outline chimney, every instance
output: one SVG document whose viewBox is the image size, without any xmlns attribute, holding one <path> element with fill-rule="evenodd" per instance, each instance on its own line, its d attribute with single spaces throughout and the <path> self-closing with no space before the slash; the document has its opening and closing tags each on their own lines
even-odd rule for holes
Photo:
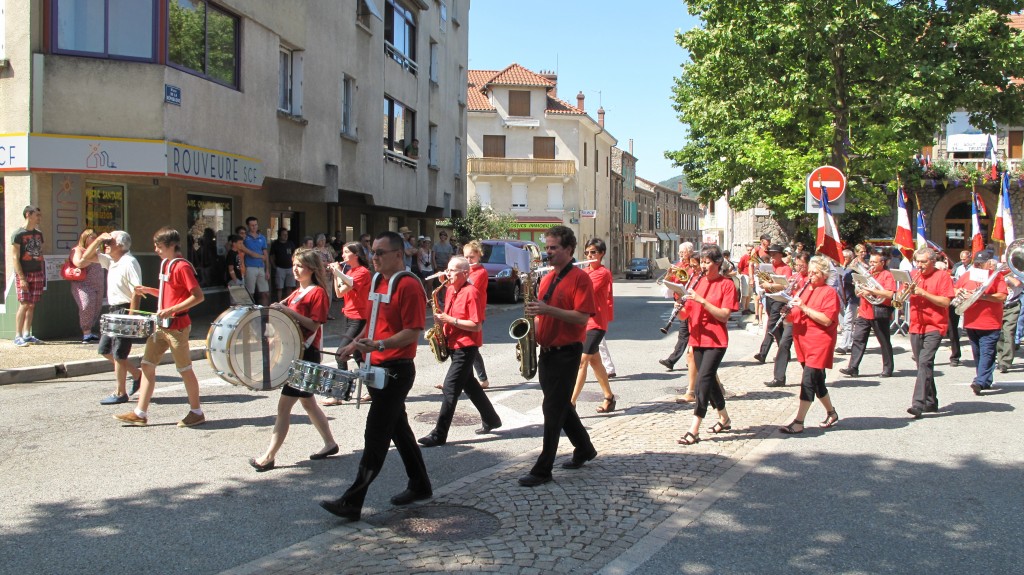
<svg viewBox="0 0 1024 575">
<path fill-rule="evenodd" d="M 598 113 L 598 122 L 599 126 L 603 128 L 605 124 L 605 111 L 603 107 L 603 106 L 598 109 L 597 115 Z"/>
<path fill-rule="evenodd" d="M 549 96 L 553 98 L 557 98 L 557 75 L 554 71 L 548 70 L 542 70 L 540 73 L 541 76 L 551 81 L 555 85 L 548 89 Z"/>
<path fill-rule="evenodd" d="M 579 110 L 583 111 L 585 110 L 584 105 L 585 96 L 581 90 L 577 95 L 577 107 Z"/>
<path fill-rule="evenodd" d="M 677 191 L 681 196 L 682 194 L 682 181 L 678 181 L 677 184 Z"/>
<path fill-rule="evenodd" d="M 628 142 L 628 151 L 631 156 L 633 155 L 633 140 L 631 137 Z"/>
</svg>

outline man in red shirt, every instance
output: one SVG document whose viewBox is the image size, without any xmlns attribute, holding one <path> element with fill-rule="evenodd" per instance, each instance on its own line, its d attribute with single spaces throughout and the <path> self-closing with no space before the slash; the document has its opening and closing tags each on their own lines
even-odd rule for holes
<svg viewBox="0 0 1024 575">
<path fill-rule="evenodd" d="M 477 288 L 467 283 L 470 269 L 469 261 L 465 257 L 455 256 L 449 260 L 446 270 L 448 284 L 443 312 L 434 315 L 434 322 L 441 323 L 451 362 L 443 387 L 443 399 L 435 428 L 428 434 L 417 441 L 423 446 L 431 447 L 445 444 L 460 395 L 464 390 L 482 416 L 482 427 L 476 430 L 476 434 L 486 434 L 502 425 L 501 420 L 479 383 L 473 376 L 473 361 L 483 343 L 482 325 L 484 316 Z"/>
<path fill-rule="evenodd" d="M 130 425 L 146 426 L 148 422 L 147 412 L 155 387 L 155 371 L 164 353 L 170 348 L 175 365 L 182 378 L 187 393 L 190 411 L 177 425 L 181 428 L 205 423 L 205 416 L 200 405 L 199 384 L 192 366 L 189 344 L 191 325 L 188 310 L 204 301 L 204 294 L 196 279 L 194 268 L 182 255 L 179 249 L 180 237 L 178 231 L 164 226 L 153 236 L 154 250 L 161 258 L 159 289 L 143 286 L 134 286 L 135 294 L 139 296 L 151 295 L 158 297 L 155 332 L 147 339 L 141 366 L 143 376 L 137 406 L 133 411 L 113 416 L 117 420 Z"/>
<path fill-rule="evenodd" d="M 764 363 L 773 341 L 777 342 L 783 334 L 783 328 L 771 329 L 777 324 L 781 312 L 785 304 L 765 297 L 768 314 L 768 319 L 765 325 L 765 333 L 759 351 L 753 358 L 760 363 Z M 784 250 L 779 244 L 773 244 L 768 249 L 773 269 L 772 273 L 778 276 L 791 277 L 793 272 L 789 265 L 785 264 L 783 260 Z M 765 281 L 758 283 L 765 293 L 775 293 L 786 289 L 787 285 Z"/>
<path fill-rule="evenodd" d="M 588 320 L 582 358 L 577 375 L 576 382 L 570 402 L 574 406 L 584 386 L 587 376 L 588 366 L 592 368 L 604 395 L 604 403 L 596 409 L 598 413 L 608 413 L 615 410 L 616 401 L 608 380 L 608 374 L 598 354 L 600 344 L 604 341 L 608 326 L 614 315 L 612 274 L 602 263 L 606 250 L 606 243 L 598 238 L 592 238 L 585 246 L 584 257 L 588 260 L 594 260 L 586 270 L 592 282 L 595 299 L 596 313 Z"/>
<path fill-rule="evenodd" d="M 543 394 L 542 410 L 544 417 L 543 446 L 542 451 L 530 473 L 518 479 L 521 486 L 533 487 L 550 481 L 560 435 L 563 430 L 575 449 L 571 459 L 562 464 L 565 469 L 578 469 L 598 455 L 588 434 L 570 401 L 574 381 L 581 359 L 587 322 L 596 311 L 592 282 L 587 274 L 572 264 L 572 256 L 577 244 L 573 231 L 566 226 L 556 225 L 544 232 L 548 262 L 553 268 L 538 284 L 538 299 L 525 305 L 525 314 L 535 317 L 536 339 L 540 348 L 538 360 L 538 375 Z"/>
<path fill-rule="evenodd" d="M 925 247 L 915 251 L 914 258 L 918 273 L 912 275 L 913 282 L 909 290 L 910 296 L 909 301 L 910 337 L 913 355 L 917 360 L 918 372 L 911 407 L 906 411 L 916 419 L 921 417 L 923 412 L 938 412 L 937 392 L 934 381 L 934 358 L 939 345 L 946 334 L 949 319 L 948 308 L 954 294 L 952 281 L 950 275 L 935 268 L 937 254 L 933 249 Z"/>
<path fill-rule="evenodd" d="M 1006 284 L 1001 275 L 994 279 L 981 297 L 963 312 L 964 323 L 971 346 L 976 365 L 976 376 L 970 386 L 975 395 L 981 395 L 981 391 L 991 388 L 995 366 L 996 349 L 1002 323 L 1003 306 L 1008 292 Z M 985 275 L 995 273 L 996 265 L 993 252 L 985 250 L 975 256 L 973 268 L 978 271 L 962 274 L 956 284 L 956 294 L 968 295 L 983 284 L 979 277 L 972 278 L 973 274 Z"/>
<path fill-rule="evenodd" d="M 358 520 L 368 488 L 382 469 L 390 445 L 393 441 L 409 477 L 406 490 L 391 498 L 392 505 L 403 505 L 432 497 L 432 488 L 420 449 L 408 421 L 405 402 L 415 380 L 414 358 L 421 333 L 425 327 L 426 295 L 419 277 L 405 270 L 403 239 L 398 233 L 387 231 L 378 235 L 372 249 L 374 267 L 382 277 L 371 289 L 371 298 L 388 294 L 391 299 L 367 304 L 378 306 L 375 325 L 368 326 L 365 335 L 344 347 L 340 353 L 342 361 L 346 361 L 357 351 L 370 355 L 370 364 L 387 369 L 387 384 L 381 389 L 368 387 L 372 400 L 366 420 L 363 452 L 354 482 L 339 499 L 319 502 L 322 507 L 333 514 L 352 521 Z"/>
<path fill-rule="evenodd" d="M 891 298 L 896 288 L 895 280 L 887 268 L 885 255 L 881 251 L 871 254 L 869 262 L 869 271 L 880 287 L 876 289 L 858 289 L 856 293 L 860 298 L 858 313 L 853 326 L 853 340 L 850 361 L 847 368 L 839 370 L 845 375 L 855 377 L 859 375 L 859 365 L 866 349 L 869 332 L 873 331 L 881 349 L 883 368 L 880 378 L 891 377 L 894 369 L 893 352 L 891 344 L 889 326 L 893 309 L 891 305 Z M 874 305 L 869 302 L 866 296 L 884 298 L 880 304 Z"/>
</svg>

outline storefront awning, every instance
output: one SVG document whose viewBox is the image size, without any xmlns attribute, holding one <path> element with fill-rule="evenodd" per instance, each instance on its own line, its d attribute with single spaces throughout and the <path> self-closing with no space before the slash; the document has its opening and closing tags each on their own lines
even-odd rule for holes
<svg viewBox="0 0 1024 575">
<path fill-rule="evenodd" d="M 656 232 L 658 238 L 664 241 L 670 241 L 670 238 L 667 233 L 661 232 Z"/>
<path fill-rule="evenodd" d="M 647 233 L 638 233 L 636 236 L 640 242 L 656 242 L 659 240 L 655 234 Z"/>
<path fill-rule="evenodd" d="M 670 241 L 678 242 L 679 238 L 678 234 L 674 233 L 669 233 L 667 234 L 668 236 Z"/>
</svg>

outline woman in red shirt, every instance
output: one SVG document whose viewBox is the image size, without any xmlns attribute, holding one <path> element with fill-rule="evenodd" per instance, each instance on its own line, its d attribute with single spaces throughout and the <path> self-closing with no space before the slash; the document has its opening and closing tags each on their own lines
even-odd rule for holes
<svg viewBox="0 0 1024 575">
<path fill-rule="evenodd" d="M 825 370 L 833 367 L 833 357 L 837 339 L 837 332 L 840 304 L 836 291 L 825 283 L 831 268 L 828 258 L 817 256 L 810 260 L 808 278 L 810 285 L 799 295 L 790 300 L 787 320 L 792 320 L 792 337 L 798 360 L 803 367 L 798 409 L 792 421 L 787 425 L 779 428 L 780 432 L 787 434 L 798 434 L 804 431 L 804 419 L 816 395 L 827 411 L 827 417 L 819 426 L 826 428 L 836 425 L 839 418 L 832 404 L 825 385 Z"/>
<path fill-rule="evenodd" d="M 692 349 L 698 374 L 697 394 L 693 420 L 690 430 L 677 442 L 684 445 L 693 445 L 700 441 L 699 431 L 709 403 L 718 411 L 719 421 L 707 430 L 713 434 L 731 429 L 731 421 L 726 410 L 724 394 L 716 381 L 716 374 L 728 345 L 727 321 L 731 312 L 738 311 L 735 282 L 719 273 L 724 258 L 718 246 L 706 246 L 701 251 L 701 276 L 696 280 L 687 296 L 686 306 L 690 333 L 689 345 Z"/>
<path fill-rule="evenodd" d="M 300 247 L 294 254 L 292 270 L 298 286 L 297 290 L 280 302 L 271 304 L 271 308 L 283 312 L 299 324 L 305 348 L 302 359 L 314 363 L 321 363 L 322 325 L 326 322 L 330 302 L 328 294 L 324 288 L 327 284 L 323 265 L 316 251 Z M 310 456 L 311 460 L 319 460 L 338 453 L 339 449 L 330 429 L 327 417 L 309 392 L 302 392 L 285 384 L 282 389 L 270 445 L 260 458 L 249 458 L 249 464 L 260 473 L 274 468 L 276 454 L 283 443 L 288 432 L 291 412 L 296 402 L 300 402 L 324 442 L 324 448 Z"/>
<path fill-rule="evenodd" d="M 575 386 L 570 403 L 574 406 L 584 386 L 589 366 L 593 368 L 595 376 L 603 391 L 604 403 L 596 409 L 598 413 L 609 413 L 615 411 L 616 401 L 610 386 L 607 372 L 598 353 L 600 344 L 604 340 L 608 325 L 612 321 L 614 312 L 612 284 L 613 278 L 609 270 L 601 263 L 606 253 L 606 243 L 598 238 L 593 238 L 585 244 L 584 259 L 593 261 L 586 270 L 593 284 L 594 300 L 597 312 L 590 317 L 586 326 L 586 336 Z"/>
<path fill-rule="evenodd" d="M 332 263 L 327 266 L 334 279 L 334 291 L 336 296 L 343 299 L 344 303 L 342 311 L 344 323 L 342 329 L 341 339 L 338 346 L 339 351 L 353 341 L 363 330 L 368 319 L 368 299 L 372 275 L 369 270 L 369 265 L 358 242 L 349 242 L 342 247 L 342 263 Z M 341 405 L 341 400 L 332 396 L 322 399 L 321 404 L 325 406 Z M 337 364 L 340 369 L 348 370 L 348 362 L 337 357 Z M 357 352 L 355 358 L 357 363 L 361 362 L 362 355 Z M 338 273 L 344 273 L 349 279 L 341 278 Z"/>
</svg>

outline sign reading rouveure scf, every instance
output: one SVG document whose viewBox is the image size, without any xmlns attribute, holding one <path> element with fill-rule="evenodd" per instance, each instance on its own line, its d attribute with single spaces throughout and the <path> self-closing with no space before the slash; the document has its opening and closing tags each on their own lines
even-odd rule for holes
<svg viewBox="0 0 1024 575">
<path fill-rule="evenodd" d="M 167 174 L 180 177 L 257 188 L 262 186 L 263 176 L 260 162 L 254 159 L 168 141 L 167 146 Z"/>
</svg>

